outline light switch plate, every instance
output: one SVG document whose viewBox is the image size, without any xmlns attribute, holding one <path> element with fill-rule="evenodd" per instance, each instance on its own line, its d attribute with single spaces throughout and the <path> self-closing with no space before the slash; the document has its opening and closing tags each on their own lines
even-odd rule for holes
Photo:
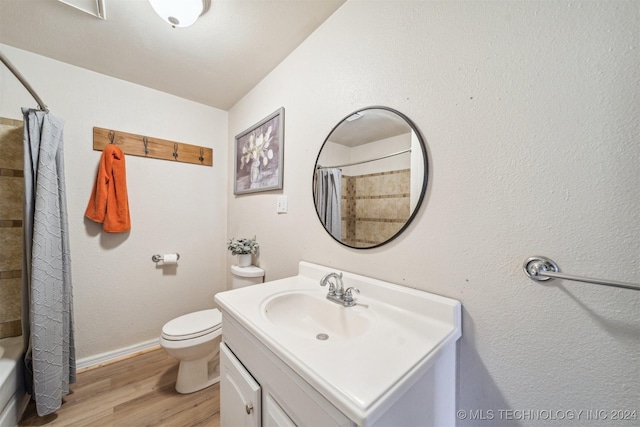
<svg viewBox="0 0 640 427">
<path fill-rule="evenodd" d="M 287 213 L 288 209 L 288 205 L 287 196 L 278 196 L 277 199 L 277 213 Z"/>
</svg>

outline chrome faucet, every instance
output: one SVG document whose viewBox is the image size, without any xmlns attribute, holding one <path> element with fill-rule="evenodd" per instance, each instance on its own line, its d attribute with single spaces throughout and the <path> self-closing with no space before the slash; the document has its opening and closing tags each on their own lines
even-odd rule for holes
<svg viewBox="0 0 640 427">
<path fill-rule="evenodd" d="M 348 288 L 345 293 L 342 279 L 343 275 L 342 273 L 331 272 L 322 277 L 320 281 L 320 286 L 325 286 L 329 283 L 329 289 L 326 298 L 333 302 L 349 307 L 354 306 L 355 304 L 352 292 L 355 291 L 360 294 L 360 291 L 353 287 Z M 335 285 L 331 281 L 332 277 L 334 279 Z"/>
<path fill-rule="evenodd" d="M 329 291 L 327 296 L 337 297 L 341 300 L 344 292 L 343 290 L 342 273 L 331 272 L 322 277 L 320 281 L 320 286 L 325 286 L 329 283 Z M 335 279 L 335 285 L 330 281 L 331 277 Z"/>
</svg>

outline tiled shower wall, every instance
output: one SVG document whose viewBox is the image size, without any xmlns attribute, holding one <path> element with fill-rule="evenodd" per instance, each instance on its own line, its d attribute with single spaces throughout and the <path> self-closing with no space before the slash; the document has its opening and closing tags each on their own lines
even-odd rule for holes
<svg viewBox="0 0 640 427">
<path fill-rule="evenodd" d="M 0 308 L 0 338 L 15 336 L 21 335 L 21 282 L 22 260 L 22 228 L 24 187 L 23 156 L 23 121 L 0 118 L 0 243 Z"/>
<path fill-rule="evenodd" d="M 343 176 L 342 183 L 342 237 L 344 242 L 355 247 L 370 246 L 384 242 L 398 232 L 409 218 L 410 214 L 410 169 L 392 171 L 355 176 Z"/>
</svg>

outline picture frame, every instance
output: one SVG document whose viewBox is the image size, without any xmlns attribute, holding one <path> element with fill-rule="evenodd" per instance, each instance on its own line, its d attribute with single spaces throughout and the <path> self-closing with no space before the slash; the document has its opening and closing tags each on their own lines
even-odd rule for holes
<svg viewBox="0 0 640 427">
<path fill-rule="evenodd" d="M 283 188 L 284 133 L 284 106 L 236 136 L 234 140 L 234 195 L 281 189 Z"/>
</svg>

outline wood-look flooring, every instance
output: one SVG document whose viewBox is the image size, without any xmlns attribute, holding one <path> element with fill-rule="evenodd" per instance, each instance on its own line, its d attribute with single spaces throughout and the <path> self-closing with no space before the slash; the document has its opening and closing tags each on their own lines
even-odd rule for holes
<svg viewBox="0 0 640 427">
<path fill-rule="evenodd" d="M 43 417 L 37 415 L 34 402 L 30 402 L 19 426 L 127 426 L 220 427 L 219 413 L 220 399 L 219 383 L 192 394 L 180 394 L 174 390 L 178 367 L 178 360 L 168 355 L 162 348 L 149 352 L 79 373 L 76 384 L 70 385 L 71 393 L 64 398 L 62 406 L 56 413 Z"/>
</svg>

